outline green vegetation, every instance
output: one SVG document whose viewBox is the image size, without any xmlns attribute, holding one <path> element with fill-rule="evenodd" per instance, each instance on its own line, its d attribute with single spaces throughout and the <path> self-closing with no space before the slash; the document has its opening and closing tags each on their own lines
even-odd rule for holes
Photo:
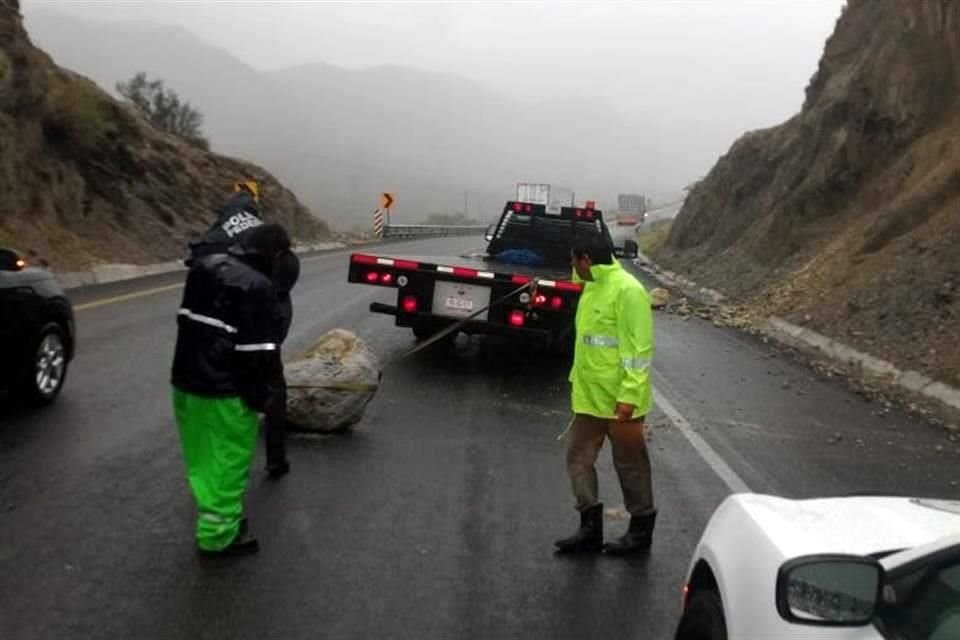
<svg viewBox="0 0 960 640">
<path fill-rule="evenodd" d="M 205 150 L 209 150 L 209 143 L 202 133 L 203 115 L 187 101 L 182 101 L 176 92 L 165 87 L 162 80 L 149 80 L 144 72 L 139 72 L 127 82 L 117 83 L 116 90 L 142 113 L 152 125 L 161 130 L 178 136 L 190 143 Z"/>
<path fill-rule="evenodd" d="M 70 143 L 82 149 L 95 149 L 104 144 L 114 127 L 104 110 L 104 99 L 96 89 L 81 83 L 67 82 L 56 88 L 47 95 L 47 107 L 43 125 L 46 140 L 54 144 Z"/>
<path fill-rule="evenodd" d="M 636 239 L 640 249 L 643 253 L 649 256 L 655 255 L 665 244 L 670 232 L 673 220 L 669 219 L 654 222 L 638 227 Z"/>
</svg>

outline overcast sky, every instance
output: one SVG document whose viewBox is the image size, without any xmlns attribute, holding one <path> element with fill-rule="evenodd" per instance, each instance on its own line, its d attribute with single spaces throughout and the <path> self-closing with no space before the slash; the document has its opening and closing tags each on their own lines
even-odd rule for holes
<svg viewBox="0 0 960 640">
<path fill-rule="evenodd" d="M 498 91 L 532 101 L 569 93 L 599 97 L 629 117 L 642 120 L 668 135 L 683 136 L 682 145 L 705 171 L 743 131 L 781 123 L 800 109 L 804 88 L 816 68 L 825 41 L 841 11 L 843 0 L 709 0 L 626 2 L 476 2 L 362 3 L 202 1 L 91 2 L 82 0 L 22 0 L 25 13 L 44 7 L 81 13 L 95 19 L 132 20 L 177 23 L 257 68 L 272 69 L 310 62 L 324 62 L 351 68 L 390 64 L 459 73 Z"/>
</svg>

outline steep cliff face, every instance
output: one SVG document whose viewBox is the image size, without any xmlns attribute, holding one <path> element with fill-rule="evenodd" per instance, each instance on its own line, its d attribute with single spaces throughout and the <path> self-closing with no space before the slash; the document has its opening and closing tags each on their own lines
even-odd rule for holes
<svg viewBox="0 0 960 640">
<path fill-rule="evenodd" d="M 327 235 L 326 225 L 311 215 L 292 193 L 261 168 L 242 161 L 205 152 L 153 128 L 126 106 L 118 103 L 85 78 L 57 67 L 48 56 L 31 45 L 13 0 L 1 0 L 0 5 L 0 245 L 37 250 L 63 271 L 102 262 L 149 262 L 183 257 L 186 242 L 210 224 L 214 207 L 228 195 L 234 180 L 247 176 L 260 180 L 266 219 L 284 224 L 296 238 L 313 239 Z"/>
<path fill-rule="evenodd" d="M 895 2 L 850 0 L 826 46 L 801 112 L 781 126 L 745 134 L 691 192 L 659 259 L 731 294 L 754 301 L 762 310 L 782 314 L 911 366 L 960 383 L 960 221 L 960 2 L 953 0 L 906 0 Z"/>
</svg>

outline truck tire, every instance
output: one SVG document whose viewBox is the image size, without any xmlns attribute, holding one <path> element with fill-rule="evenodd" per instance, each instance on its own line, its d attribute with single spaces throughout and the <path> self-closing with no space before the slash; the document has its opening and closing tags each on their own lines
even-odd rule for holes
<svg viewBox="0 0 960 640">
<path fill-rule="evenodd" d="M 718 593 L 712 590 L 699 590 L 691 594 L 689 603 L 683 613 L 675 635 L 675 640 L 727 640 L 727 634 L 721 599 Z"/>
<path fill-rule="evenodd" d="M 418 341 L 429 339 L 437 333 L 446 327 L 437 323 L 429 322 L 418 322 L 411 327 L 413 334 Z M 456 331 L 440 340 L 438 344 L 450 345 L 456 340 Z"/>
</svg>

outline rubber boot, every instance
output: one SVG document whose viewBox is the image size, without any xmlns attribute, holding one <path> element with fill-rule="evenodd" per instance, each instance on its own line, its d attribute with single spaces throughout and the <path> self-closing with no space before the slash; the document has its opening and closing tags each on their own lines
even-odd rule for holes
<svg viewBox="0 0 960 640">
<path fill-rule="evenodd" d="M 209 550 L 199 549 L 200 554 L 205 557 L 219 557 L 242 556 L 257 553 L 259 550 L 259 544 L 257 538 L 250 532 L 245 517 L 241 522 L 240 529 L 236 537 L 231 544 L 224 548 L 219 550 Z"/>
<path fill-rule="evenodd" d="M 581 521 L 579 529 L 570 537 L 555 542 L 558 553 L 592 553 L 601 551 L 603 544 L 603 504 L 598 504 L 590 508 L 580 512 Z"/>
<path fill-rule="evenodd" d="M 624 555 L 649 552 L 652 545 L 652 538 L 657 512 L 646 515 L 631 517 L 628 529 L 625 535 L 613 542 L 604 545 L 604 552 L 611 555 Z"/>
</svg>

